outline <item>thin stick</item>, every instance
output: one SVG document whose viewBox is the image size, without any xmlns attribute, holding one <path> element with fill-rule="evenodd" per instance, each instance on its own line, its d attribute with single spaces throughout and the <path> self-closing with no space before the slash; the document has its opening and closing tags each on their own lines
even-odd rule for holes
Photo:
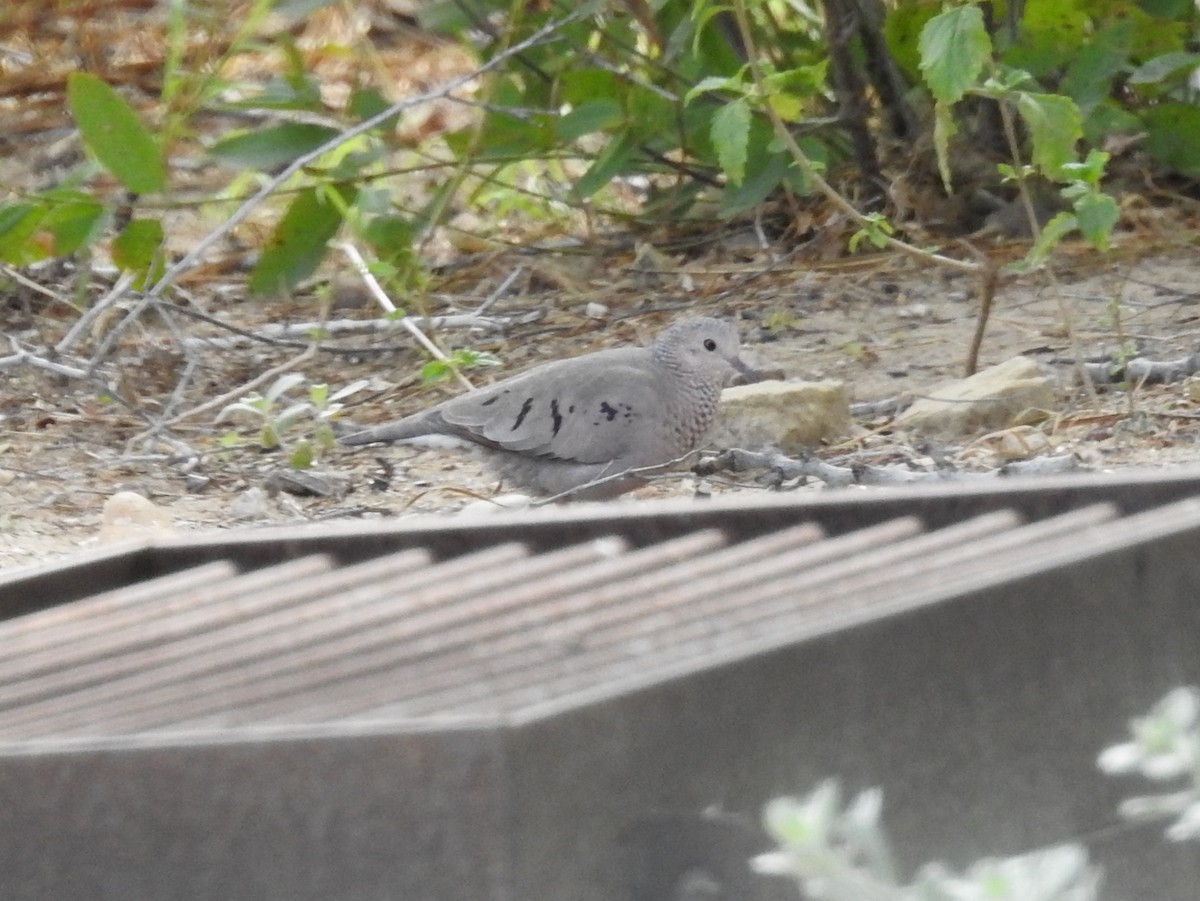
<svg viewBox="0 0 1200 901">
<path fill-rule="evenodd" d="M 118 302 L 127 294 L 136 277 L 133 272 L 124 272 L 106 295 L 99 301 L 83 313 L 67 333 L 54 348 L 58 354 L 65 354 L 77 343 L 84 334 L 90 331 L 93 324 L 101 315 Z"/>
<path fill-rule="evenodd" d="M 517 266 L 489 296 L 484 301 L 476 311 L 474 315 L 481 316 L 502 297 L 506 294 L 511 285 L 524 273 L 524 266 Z"/>
<path fill-rule="evenodd" d="M 397 309 L 370 270 L 365 261 L 354 245 L 348 242 L 343 242 L 338 246 L 349 258 L 370 292 L 379 304 L 389 313 L 396 313 Z M 447 355 L 423 333 L 408 316 L 400 316 L 399 322 L 417 341 L 422 347 L 436 359 L 449 362 Z M 459 382 L 468 390 L 472 390 L 474 386 L 454 365 L 450 366 Z"/>
<path fill-rule="evenodd" d="M 21 348 L 16 339 L 10 336 L 10 345 L 14 352 L 12 356 L 0 357 L 0 370 L 12 368 L 22 365 L 30 365 L 70 378 L 87 378 L 89 374 L 88 370 L 59 363 L 36 356 Z"/>
</svg>

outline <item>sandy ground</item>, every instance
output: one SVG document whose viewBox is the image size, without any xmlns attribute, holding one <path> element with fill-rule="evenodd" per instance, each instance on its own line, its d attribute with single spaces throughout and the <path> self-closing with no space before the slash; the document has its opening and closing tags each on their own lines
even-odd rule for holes
<svg viewBox="0 0 1200 901">
<path fill-rule="evenodd" d="M 250 423 L 239 427 L 240 442 L 225 448 L 219 440 L 232 426 L 209 412 L 167 433 L 174 439 L 135 440 L 175 390 L 181 368 L 174 335 L 148 318 L 112 376 L 134 410 L 106 400 L 101 387 L 28 368 L 6 371 L 0 409 L 0 567 L 44 561 L 129 533 L 102 520 L 105 501 L 120 491 L 137 492 L 158 507 L 147 528 L 185 531 L 360 516 L 435 515 L 505 491 L 469 452 L 398 447 L 330 450 L 315 469 L 350 485 L 343 497 L 305 497 L 270 490 L 272 474 L 289 471 L 283 453 L 262 451 Z M 536 362 L 648 337 L 682 314 L 726 315 L 738 324 L 750 356 L 797 379 L 838 379 L 847 384 L 855 401 L 919 395 L 960 374 L 978 309 L 971 280 L 916 268 L 909 260 L 878 256 L 837 265 L 778 267 L 731 296 L 713 300 L 723 278 L 712 258 L 683 265 L 638 292 L 613 288 L 629 282 L 618 265 L 596 259 L 576 270 L 571 297 L 556 289 L 516 295 L 490 310 L 495 316 L 535 319 L 497 333 L 445 332 L 444 343 L 496 351 L 506 365 L 475 376 L 478 381 L 508 374 Z M 1003 286 L 983 345 L 982 366 L 1023 353 L 1041 362 L 1059 384 L 1057 414 L 1038 425 L 1052 451 L 1075 453 L 1086 467 L 1161 466 L 1195 460 L 1200 410 L 1185 384 L 1106 391 L 1094 402 L 1076 385 L 1070 364 L 1075 346 L 1086 358 L 1109 356 L 1125 345 L 1162 360 L 1191 354 L 1198 336 L 1195 255 L 1184 250 L 1141 257 L 1118 253 L 1102 265 L 1085 251 L 1059 268 L 1057 283 L 1035 274 Z M 452 385 L 422 388 L 417 377 L 421 359 L 400 335 L 378 339 L 379 352 L 320 355 L 298 368 L 311 379 L 339 387 L 361 377 L 374 380 L 347 414 L 358 421 L 377 421 L 412 411 L 456 390 Z M 181 410 L 233 389 L 290 356 L 253 346 L 193 353 L 193 378 L 182 390 Z M 13 301 L 0 308 L 2 329 L 30 345 L 52 343 L 71 319 Z M 310 307 L 293 304 L 228 306 L 220 313 L 245 328 L 312 315 Z M 869 421 L 876 441 L 909 448 L 909 461 L 929 450 L 917 438 L 888 434 L 885 419 Z M 638 497 L 691 494 L 697 479 L 683 475 L 638 491 Z M 820 449 L 821 456 L 839 460 L 865 446 L 858 441 Z M 716 479 L 710 490 L 764 491 L 749 477 L 735 484 Z M 953 455 L 968 447 L 971 435 L 940 452 Z M 589 318 L 589 303 L 607 307 L 605 319 Z M 446 305 L 470 309 L 462 296 Z"/>
</svg>

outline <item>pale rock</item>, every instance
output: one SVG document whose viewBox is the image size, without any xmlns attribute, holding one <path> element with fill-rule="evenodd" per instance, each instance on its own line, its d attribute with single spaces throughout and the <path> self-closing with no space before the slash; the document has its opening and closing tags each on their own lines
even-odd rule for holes
<svg viewBox="0 0 1200 901">
<path fill-rule="evenodd" d="M 229 504 L 229 512 L 232 520 L 244 521 L 262 518 L 266 515 L 269 509 L 268 496 L 264 490 L 255 485 L 236 495 Z"/>
<path fill-rule="evenodd" d="M 173 519 L 170 513 L 139 494 L 129 491 L 121 491 L 109 497 L 104 503 L 99 534 L 100 540 L 107 541 L 167 534 L 174 532 Z"/>
<path fill-rule="evenodd" d="M 754 451 L 771 448 L 793 455 L 847 435 L 853 428 L 846 388 L 842 382 L 826 380 L 818 382 L 794 382 L 772 381 L 724 389 L 718 415 L 707 440 L 710 445 L 721 448 L 737 448 Z"/>
<path fill-rule="evenodd" d="M 893 426 L 897 429 L 945 439 L 965 437 L 979 432 L 1005 428 L 1016 422 L 1022 413 L 1030 408 L 1051 409 L 1055 403 L 1054 387 L 1035 361 L 1026 357 L 1018 356 L 966 378 L 937 388 L 918 400 L 894 420 Z"/>
</svg>

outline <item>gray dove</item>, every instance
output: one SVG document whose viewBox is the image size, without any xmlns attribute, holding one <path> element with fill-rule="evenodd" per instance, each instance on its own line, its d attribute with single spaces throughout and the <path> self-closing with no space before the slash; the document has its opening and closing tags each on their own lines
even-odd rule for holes
<svg viewBox="0 0 1200 901">
<path fill-rule="evenodd" d="M 405 418 L 344 435 L 339 440 L 348 446 L 447 434 L 487 448 L 489 461 L 503 477 L 544 496 L 564 494 L 595 499 L 615 496 L 642 483 L 636 474 L 610 479 L 629 470 L 663 467 L 696 448 L 714 419 L 722 389 L 736 373 L 750 371 L 739 357 L 739 339 L 734 326 L 711 317 L 682 320 L 663 331 L 651 346 L 610 349 L 542 365 Z"/>
</svg>

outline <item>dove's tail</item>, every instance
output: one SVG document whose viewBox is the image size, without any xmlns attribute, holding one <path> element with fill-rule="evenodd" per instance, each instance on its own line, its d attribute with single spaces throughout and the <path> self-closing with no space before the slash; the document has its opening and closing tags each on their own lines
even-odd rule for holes
<svg viewBox="0 0 1200 901">
<path fill-rule="evenodd" d="M 350 423 L 339 424 L 337 440 L 340 444 L 355 446 L 381 442 L 390 442 L 429 435 L 437 430 L 431 430 L 428 422 L 422 421 L 423 417 L 417 416 L 402 419 L 392 422 L 365 427 Z"/>
</svg>

